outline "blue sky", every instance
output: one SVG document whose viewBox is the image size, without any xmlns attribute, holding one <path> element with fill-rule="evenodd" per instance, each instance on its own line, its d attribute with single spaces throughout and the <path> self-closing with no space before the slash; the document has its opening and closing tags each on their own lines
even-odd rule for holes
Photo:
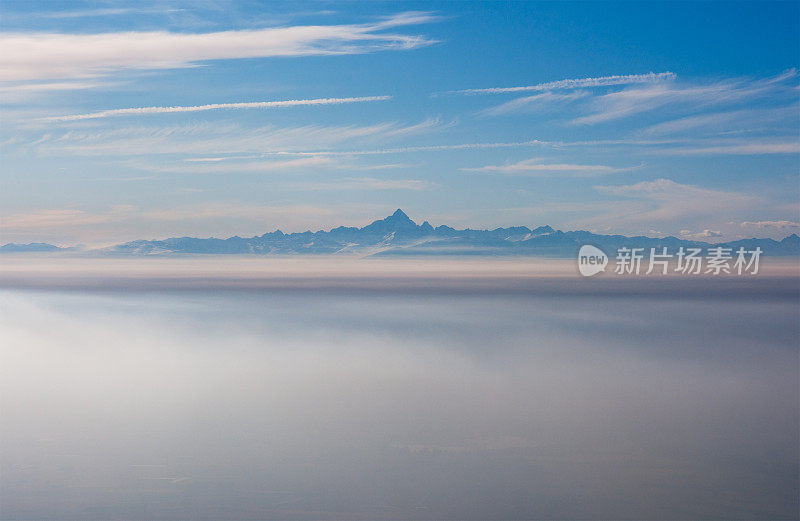
<svg viewBox="0 0 800 521">
<path fill-rule="evenodd" d="M 4 2 L 0 59 L 1 128 L 0 242 L 44 242 L 99 245 L 137 238 L 250 236 L 279 228 L 287 232 L 365 224 L 400 207 L 418 221 L 480 228 L 521 225 L 657 236 L 672 235 L 716 241 L 756 236 L 780 238 L 800 231 L 799 118 L 800 7 L 799 3 L 604 3 L 224 2 Z"/>
</svg>

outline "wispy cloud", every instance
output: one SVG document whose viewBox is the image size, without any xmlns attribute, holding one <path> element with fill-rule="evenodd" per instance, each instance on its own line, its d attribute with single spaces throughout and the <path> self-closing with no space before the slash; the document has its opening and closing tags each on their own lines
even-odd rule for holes
<svg viewBox="0 0 800 521">
<path fill-rule="evenodd" d="M 689 154 L 748 154 L 785 153 L 793 150 L 794 145 L 790 138 L 780 138 L 784 140 L 743 140 L 738 138 L 718 139 L 633 139 L 582 141 L 553 141 L 535 140 L 511 142 L 479 142 L 455 144 L 400 147 L 391 148 L 338 150 L 322 149 L 274 150 L 262 152 L 260 156 L 315 156 L 319 155 L 332 156 L 352 156 L 385 155 L 424 152 L 442 152 L 464 150 L 541 147 L 556 149 L 572 148 L 605 149 L 612 147 L 621 147 L 642 148 L 653 154 L 679 155 L 685 152 Z M 194 161 L 217 161 L 226 159 L 247 158 L 251 156 L 232 156 L 223 158 L 198 158 Z M 639 168 L 640 165 L 626 169 Z"/>
<path fill-rule="evenodd" d="M 211 104 L 192 106 L 158 106 L 116 109 L 102 111 L 90 113 L 50 117 L 45 119 L 52 121 L 69 121 L 110 117 L 114 116 L 193 112 L 226 109 L 249 109 L 254 108 L 261 109 L 300 106 L 332 105 L 390 100 L 392 97 L 387 95 L 377 96 L 338 98 L 297 99 L 293 100 L 228 103 Z"/>
<path fill-rule="evenodd" d="M 93 34 L 31 33 L 8 33 L 0 35 L 0 81 L 30 81 L 50 79 L 95 77 L 122 70 L 153 70 L 195 66 L 202 61 L 248 58 L 354 54 L 391 50 L 410 50 L 436 42 L 426 36 L 384 32 L 389 29 L 435 21 L 436 17 L 430 13 L 409 12 L 395 15 L 374 23 L 343 25 L 320 25 L 275 27 L 255 30 L 234 30 L 210 33 L 142 32 L 125 32 Z"/>
<path fill-rule="evenodd" d="M 11 214 L 0 218 L 3 229 L 8 232 L 23 230 L 37 230 L 41 229 L 48 230 L 53 228 L 76 227 L 110 222 L 129 212 L 133 208 L 126 206 L 119 206 L 102 213 L 94 213 L 75 208 L 57 209 L 44 209 L 31 212 Z"/>
<path fill-rule="evenodd" d="M 655 73 L 651 72 L 646 74 L 620 75 L 574 79 L 566 79 L 557 81 L 526 86 L 481 88 L 451 91 L 452 94 L 497 94 L 532 91 L 545 91 L 571 89 L 634 84 L 639 83 L 656 83 L 675 79 L 677 74 L 670 72 Z"/>
<path fill-rule="evenodd" d="M 201 158 L 187 158 L 183 160 L 186 162 L 199 162 L 203 163 L 208 162 L 216 162 L 225 161 L 231 158 L 225 157 L 203 157 Z"/>
<path fill-rule="evenodd" d="M 800 148 L 800 142 L 793 136 L 778 136 L 770 138 L 749 138 L 745 139 L 736 137 L 714 139 L 708 138 L 698 138 L 630 139 L 560 142 L 539 142 L 540 144 L 556 148 L 570 148 L 607 149 L 612 147 L 645 149 L 649 154 L 668 155 L 756 155 L 797 153 Z"/>
<path fill-rule="evenodd" d="M 262 205 L 236 202 L 212 202 L 200 205 L 195 204 L 178 206 L 170 208 L 142 211 L 139 212 L 142 218 L 157 221 L 182 221 L 187 220 L 200 221 L 214 219 L 236 218 L 237 219 L 258 220 L 278 217 L 284 212 L 288 215 L 293 215 L 297 212 L 307 211 L 316 215 L 331 213 L 309 205 L 283 206 Z"/>
<path fill-rule="evenodd" d="M 164 173 L 205 174 L 224 174 L 289 172 L 313 169 L 314 172 L 321 172 L 320 167 L 326 167 L 325 171 L 343 170 L 350 171 L 379 171 L 419 166 L 419 164 L 398 163 L 378 164 L 358 164 L 348 160 L 348 156 L 338 155 L 314 154 L 316 155 L 282 156 L 268 160 L 261 155 L 197 158 L 188 158 L 177 163 L 168 163 L 164 161 L 149 163 L 138 160 L 125 161 L 121 163 L 117 160 L 116 164 L 139 170 Z M 356 186 L 356 180 L 363 188 L 396 188 L 423 189 L 422 182 L 407 179 L 401 182 L 385 181 L 374 178 L 362 177 L 364 178 L 344 178 L 349 186 L 341 189 L 349 189 Z M 341 186 L 343 180 L 339 180 L 331 186 Z"/>
<path fill-rule="evenodd" d="M 684 238 L 698 240 L 705 240 L 713 238 L 723 237 L 725 235 L 722 231 L 706 229 L 700 232 L 693 232 L 693 231 L 684 229 L 680 231 L 680 235 Z"/>
<path fill-rule="evenodd" d="M 533 158 L 506 165 L 491 165 L 473 168 L 461 168 L 462 171 L 493 173 L 509 175 L 544 176 L 591 177 L 614 173 L 629 171 L 637 167 L 618 168 L 605 165 L 595 165 L 560 163 L 542 163 L 541 159 Z"/>
<path fill-rule="evenodd" d="M 170 9 L 148 8 L 100 8 L 96 9 L 72 10 L 43 12 L 35 15 L 43 18 L 60 19 L 83 18 L 116 16 L 131 15 L 154 14 L 163 14 L 180 12 L 184 9 L 168 8 Z"/>
<path fill-rule="evenodd" d="M 28 146 L 45 155 L 62 154 L 97 156 L 110 155 L 181 154 L 203 155 L 185 160 L 198 163 L 273 156 L 360 156 L 530 147 L 558 149 L 572 148 L 607 149 L 611 147 L 643 149 L 653 155 L 741 155 L 788 154 L 800 152 L 800 143 L 794 136 L 744 139 L 736 137 L 714 139 L 676 138 L 642 139 L 638 138 L 585 141 L 553 141 L 537 140 L 501 142 L 476 142 L 434 145 L 341 149 L 346 144 L 388 141 L 440 131 L 455 124 L 434 119 L 427 119 L 415 124 L 402 124 L 395 122 L 378 123 L 371 125 L 275 127 L 246 128 L 234 123 L 199 123 L 169 126 L 135 126 L 93 131 L 76 129 L 59 132 L 51 131 L 25 139 L 20 135 L 1 142 L 0 146 Z"/>
<path fill-rule="evenodd" d="M 411 168 L 418 167 L 422 165 L 422 163 L 386 163 L 382 164 L 354 165 L 347 165 L 347 169 L 353 170 L 368 171 L 385 170 L 403 168 Z"/>
<path fill-rule="evenodd" d="M 733 212 L 739 212 L 754 207 L 763 202 L 760 198 L 752 195 L 726 191 L 714 190 L 680 183 L 667 179 L 658 179 L 654 181 L 646 181 L 630 185 L 616 186 L 595 186 L 596 190 L 604 194 L 616 196 L 640 203 L 638 204 L 615 204 L 613 209 L 605 218 L 611 222 L 646 223 L 650 225 L 722 215 Z"/>
<path fill-rule="evenodd" d="M 266 152 L 265 155 L 317 155 L 321 154 L 330 155 L 344 155 L 351 156 L 397 154 L 421 152 L 433 152 L 463 150 L 473 150 L 503 148 L 552 146 L 556 143 L 535 140 L 530 141 L 512 142 L 482 142 L 442 145 L 415 146 L 364 150 L 330 151 L 318 150 L 314 151 L 310 150 L 300 151 L 280 151 Z"/>
<path fill-rule="evenodd" d="M 797 209 L 785 208 L 781 209 L 760 195 L 680 183 L 664 178 L 618 186 L 594 186 L 595 190 L 608 197 L 580 204 L 586 207 L 567 221 L 561 221 L 568 229 L 584 229 L 605 233 L 622 233 L 628 235 L 648 234 L 657 236 L 672 235 L 713 242 L 743 237 L 742 227 L 737 224 L 745 218 L 762 214 L 767 208 L 771 214 L 779 219 L 797 214 Z M 782 239 L 787 232 L 776 228 L 771 232 L 758 235 Z"/>
<path fill-rule="evenodd" d="M 328 191 L 349 190 L 402 190 L 421 191 L 430 189 L 433 185 L 432 183 L 424 180 L 410 179 L 382 179 L 370 177 L 361 177 L 357 178 L 346 178 L 328 182 L 309 182 L 295 187 L 300 190 L 324 190 Z"/>
<path fill-rule="evenodd" d="M 19 96 L 33 94 L 40 94 L 45 92 L 54 91 L 85 89 L 93 89 L 103 87 L 108 87 L 108 82 L 88 81 L 57 81 L 55 82 L 19 83 L 20 84 L 11 83 L 0 85 L 0 94 L 3 98 L 3 102 L 8 102 L 10 96 Z"/>
<path fill-rule="evenodd" d="M 687 146 L 663 149 L 656 151 L 660 154 L 671 155 L 757 155 L 780 154 L 796 154 L 800 153 L 800 142 L 796 139 L 789 140 L 732 140 L 725 142 L 714 144 L 710 144 L 703 146 Z"/>
<path fill-rule="evenodd" d="M 297 157 L 290 159 L 267 161 L 262 160 L 258 161 L 235 162 L 207 161 L 202 162 L 192 161 L 183 164 L 173 165 L 163 163 L 153 164 L 129 163 L 127 166 L 141 170 L 156 172 L 173 173 L 203 174 L 238 173 L 262 173 L 279 172 L 317 167 L 331 164 L 333 160 L 325 156 L 315 156 Z"/>
<path fill-rule="evenodd" d="M 577 92 L 559 93 L 547 92 L 519 98 L 495 107 L 484 110 L 480 114 L 496 116 L 515 113 L 517 114 L 522 113 L 551 111 L 562 107 L 579 99 L 587 97 L 589 93 L 585 91 L 575 91 Z"/>
<path fill-rule="evenodd" d="M 800 222 L 796 222 L 787 220 L 765 220 L 763 221 L 748 222 L 748 221 L 738 223 L 734 222 L 729 222 L 728 224 L 738 225 L 742 227 L 769 228 L 787 229 L 800 228 Z"/>
<path fill-rule="evenodd" d="M 164 127 L 154 126 L 125 127 L 117 129 L 93 131 L 71 130 L 61 133 L 49 133 L 30 144 L 43 154 L 64 154 L 94 156 L 108 155 L 201 154 L 213 157 L 223 154 L 264 154 L 278 150 L 274 155 L 332 155 L 326 152 L 316 153 L 292 153 L 293 150 L 307 150 L 310 146 L 327 147 L 340 146 L 346 143 L 371 143 L 398 140 L 408 137 L 436 131 L 448 125 L 433 118 L 413 124 L 402 124 L 395 122 L 386 122 L 369 125 L 309 125 L 293 127 L 268 126 L 253 128 L 245 128 L 238 124 L 218 124 L 202 123 Z"/>
<path fill-rule="evenodd" d="M 4 241 L 16 242 L 33 240 L 62 244 L 82 242 L 95 246 L 104 246 L 141 238 L 161 238 L 187 236 L 206 236 L 229 237 L 233 235 L 250 236 L 281 228 L 285 231 L 301 231 L 319 228 L 322 222 L 329 227 L 333 225 L 365 225 L 365 215 L 383 215 L 391 211 L 389 205 L 361 204 L 318 205 L 308 204 L 258 204 L 242 201 L 206 201 L 162 208 L 145 208 L 129 205 L 93 209 L 75 208 L 40 209 L 0 216 Z"/>
<path fill-rule="evenodd" d="M 780 121 L 795 121 L 800 111 L 796 103 L 784 107 L 765 109 L 753 109 L 733 110 L 695 115 L 675 119 L 652 125 L 644 129 L 642 133 L 648 135 L 671 135 L 683 133 L 690 131 L 716 134 L 736 129 L 740 131 L 755 130 Z"/>
<path fill-rule="evenodd" d="M 797 69 L 791 69 L 777 76 L 753 81 L 743 79 L 722 81 L 701 85 L 681 85 L 676 83 L 666 84 L 662 83 L 616 91 L 602 95 L 592 100 L 590 107 L 591 114 L 575 118 L 571 123 L 585 125 L 602 123 L 669 106 L 695 109 L 705 107 L 749 100 L 769 95 L 774 96 L 781 92 L 789 99 L 796 99 L 796 93 L 791 87 L 787 88 L 786 82 L 797 78 L 798 74 Z"/>
</svg>

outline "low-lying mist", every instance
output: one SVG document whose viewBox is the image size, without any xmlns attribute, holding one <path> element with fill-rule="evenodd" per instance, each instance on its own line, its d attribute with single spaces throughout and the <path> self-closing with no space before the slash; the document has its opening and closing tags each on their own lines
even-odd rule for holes
<svg viewBox="0 0 800 521">
<path fill-rule="evenodd" d="M 7 520 L 193 519 L 794 519 L 798 512 L 798 407 L 798 279 L 763 279 L 763 284 L 736 280 L 602 283 L 555 277 L 525 281 L 464 276 L 437 287 L 430 277 L 399 285 L 378 276 L 360 284 L 245 285 L 169 284 L 138 284 L 135 276 L 77 291 L 73 278 L 0 290 L 2 467 L 0 517 Z"/>
</svg>

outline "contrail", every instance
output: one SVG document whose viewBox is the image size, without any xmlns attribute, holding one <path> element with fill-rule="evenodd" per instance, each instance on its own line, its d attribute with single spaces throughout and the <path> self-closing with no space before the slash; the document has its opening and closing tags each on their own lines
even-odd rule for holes
<svg viewBox="0 0 800 521">
<path fill-rule="evenodd" d="M 574 79 L 568 79 L 528 86 L 458 90 L 448 92 L 451 94 L 494 94 L 516 92 L 557 90 L 617 85 L 623 85 L 637 83 L 650 83 L 674 79 L 678 76 L 673 72 L 651 73 L 646 74 L 628 75 L 618 75 L 592 78 Z"/>
<path fill-rule="evenodd" d="M 193 106 L 160 106 L 114 109 L 91 113 L 50 117 L 45 119 L 51 121 L 69 121 L 100 118 L 124 115 L 135 115 L 203 111 L 224 109 L 273 108 L 296 106 L 328 105 L 391 100 L 393 96 L 368 96 L 366 97 L 332 98 L 306 99 L 302 100 L 267 101 L 234 103 L 224 103 Z"/>
</svg>

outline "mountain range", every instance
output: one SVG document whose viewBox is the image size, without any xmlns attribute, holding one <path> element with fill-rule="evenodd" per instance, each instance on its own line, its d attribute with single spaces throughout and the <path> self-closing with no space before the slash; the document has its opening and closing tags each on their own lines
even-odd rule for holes
<svg viewBox="0 0 800 521">
<path fill-rule="evenodd" d="M 682 246 L 705 248 L 712 246 L 753 249 L 759 246 L 766 256 L 800 256 L 800 237 L 795 233 L 780 241 L 754 238 L 714 244 L 671 237 L 655 238 L 643 236 L 604 235 L 583 231 L 559 231 L 547 226 L 532 228 L 520 226 L 487 230 L 457 229 L 444 225 L 433 227 L 427 221 L 419 226 L 399 209 L 391 215 L 361 228 L 340 226 L 329 231 L 306 232 L 286 234 L 279 230 L 248 238 L 235 236 L 226 239 L 185 237 L 160 240 L 137 240 L 94 251 L 98 253 L 124 255 L 219 254 L 301 255 L 306 254 L 355 254 L 365 256 L 491 255 L 574 257 L 582 244 L 594 244 L 612 255 L 619 247 L 666 248 L 671 252 Z M 52 252 L 76 250 L 42 243 L 20 244 L 0 245 L 0 253 L 27 252 Z"/>
</svg>

